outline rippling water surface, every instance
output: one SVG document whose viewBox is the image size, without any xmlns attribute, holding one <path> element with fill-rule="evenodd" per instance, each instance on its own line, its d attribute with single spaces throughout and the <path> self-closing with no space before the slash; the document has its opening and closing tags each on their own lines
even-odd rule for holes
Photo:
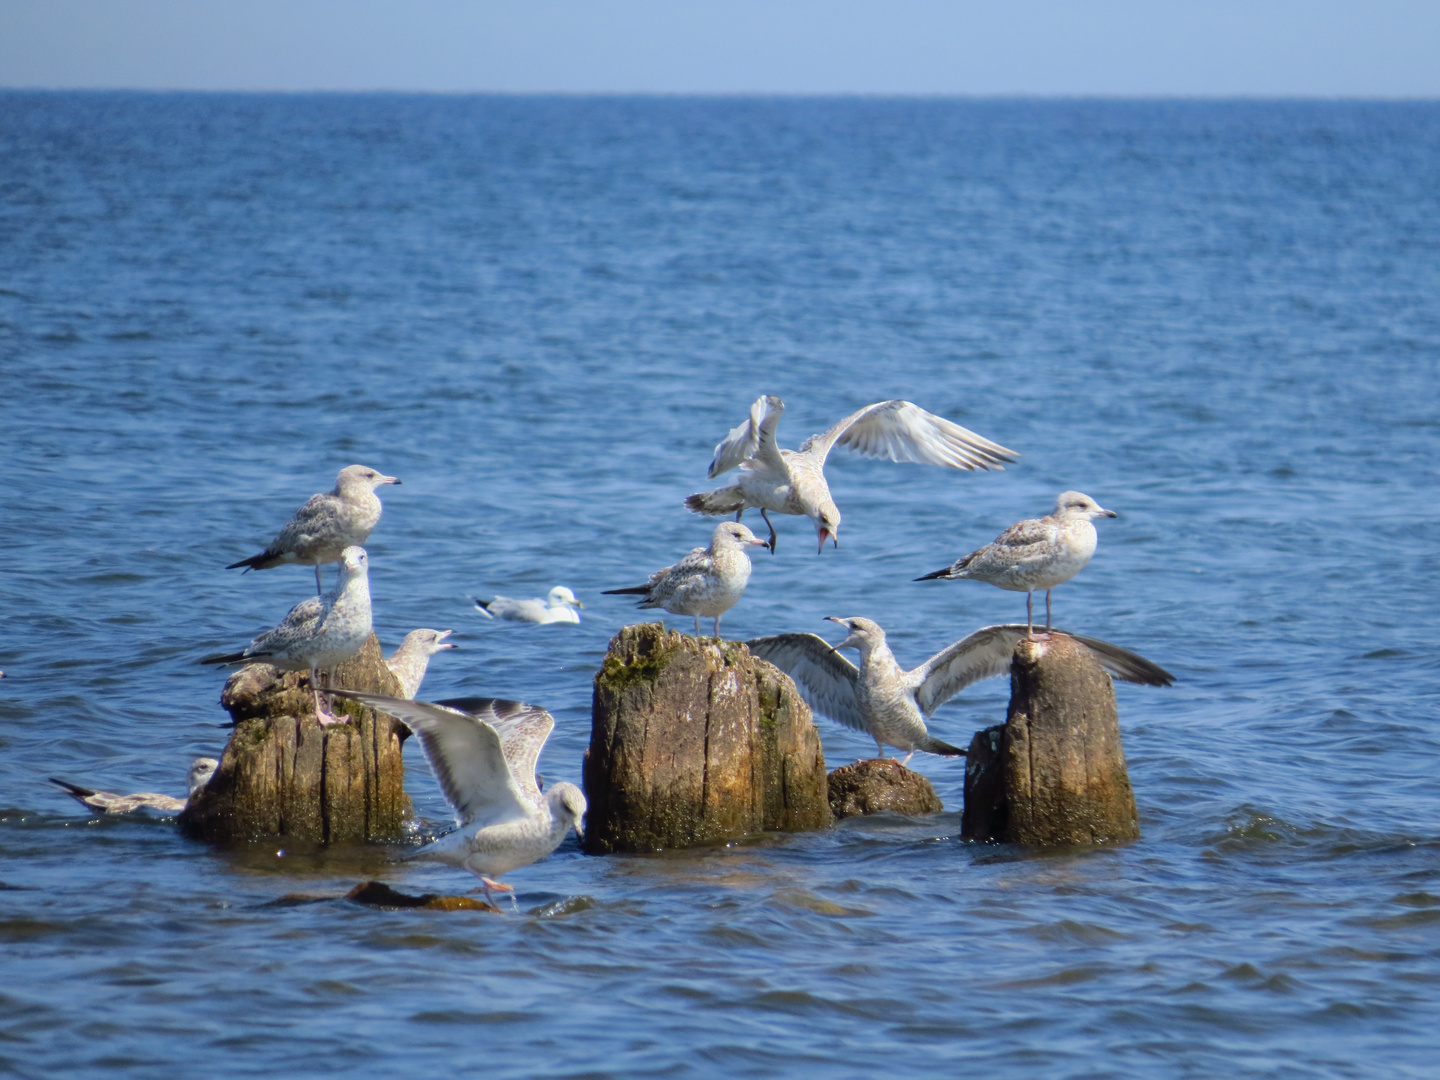
<svg viewBox="0 0 1440 1080">
<path fill-rule="evenodd" d="M 1433 1076 L 1440 1016 L 1439 617 L 1440 105 L 65 95 L 0 96 L 0 440 L 6 458 L 0 617 L 0 1072 L 25 1077 L 100 1075 L 873 1076 Z M 1135 648 L 1178 674 L 1173 689 L 1119 688 L 1121 723 L 1145 837 L 1124 848 L 1037 854 L 958 841 L 962 765 L 921 759 L 948 811 L 656 857 L 585 858 L 573 844 L 514 876 L 520 915 L 433 914 L 270 902 L 379 877 L 410 891 L 462 891 L 473 883 L 450 868 L 390 861 L 386 852 L 215 851 L 154 820 L 89 820 L 46 776 L 124 790 L 179 790 L 190 758 L 222 748 L 221 676 L 195 660 L 242 644 L 307 594 L 308 568 L 239 576 L 220 567 L 258 550 L 299 502 L 356 460 L 403 477 L 370 544 L 377 628 L 388 647 L 414 626 L 454 628 L 462 650 L 438 658 L 423 696 L 508 695 L 547 705 L 559 722 L 541 762 L 546 777 L 579 780 L 594 669 L 633 608 L 599 590 L 632 584 L 709 536 L 679 502 L 703 487 L 711 447 L 764 392 L 783 396 L 788 446 L 868 402 L 904 396 L 1024 453 L 1016 467 L 980 476 L 833 456 L 842 546 L 817 557 L 809 522 L 787 518 L 725 626 L 730 637 L 831 628 L 823 615 L 869 615 L 911 664 L 979 625 L 1020 617 L 1024 598 L 974 583 L 911 583 L 1075 487 L 1115 509 L 1090 568 L 1054 594 L 1058 623 Z M 526 627 L 482 620 L 470 595 L 540 595 L 562 582 L 587 602 L 582 626 Z M 952 742 L 1003 716 L 1008 686 L 995 679 L 941 709 L 933 729 Z M 409 784 L 422 817 L 443 822 L 445 807 L 422 761 L 411 758 Z M 821 722 L 832 765 L 868 753 L 864 736 Z"/>
</svg>

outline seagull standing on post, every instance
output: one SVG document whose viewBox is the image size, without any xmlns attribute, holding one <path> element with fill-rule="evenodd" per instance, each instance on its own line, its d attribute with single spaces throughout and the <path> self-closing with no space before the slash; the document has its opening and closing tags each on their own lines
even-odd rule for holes
<svg viewBox="0 0 1440 1080">
<path fill-rule="evenodd" d="M 295 514 L 263 552 L 227 566 L 226 570 L 244 566 L 246 572 L 290 564 L 314 565 L 317 595 L 323 592 L 320 565 L 339 561 L 344 550 L 351 546 L 363 546 L 381 516 L 382 504 L 373 491 L 378 486 L 388 484 L 400 485 L 401 481 L 362 465 L 350 465 L 338 474 L 336 486 L 330 493 L 313 495 Z"/>
<path fill-rule="evenodd" d="M 1033 590 L 1046 590 L 1046 633 L 1051 629 L 1050 589 L 1078 574 L 1090 561 L 1099 540 L 1092 520 L 1097 517 L 1119 517 L 1115 512 L 1102 508 L 1089 496 L 1074 490 L 1061 493 L 1052 514 L 1041 518 L 1023 520 L 1007 528 L 993 542 L 965 556 L 945 568 L 913 580 L 980 580 L 1007 590 L 1027 592 L 1027 623 L 1033 635 Z"/>
<path fill-rule="evenodd" d="M 752 568 L 745 546 L 767 546 L 745 526 L 737 522 L 723 522 L 715 528 L 709 548 L 696 548 L 678 563 L 655 572 L 646 585 L 605 591 L 606 595 L 638 595 L 643 598 L 636 605 L 640 608 L 659 608 L 677 614 L 694 616 L 696 637 L 699 633 L 700 616 L 713 617 L 715 638 L 719 640 L 720 617 L 738 602 L 746 587 Z"/>
<path fill-rule="evenodd" d="M 841 515 L 832 498 L 823 471 L 829 451 L 836 445 L 848 447 L 866 456 L 968 470 L 997 468 L 1015 460 L 1016 453 L 904 400 L 884 401 L 858 410 L 823 433 L 810 436 L 796 452 L 778 448 L 775 431 L 785 406 L 779 397 L 766 394 L 752 403 L 749 420 L 733 429 L 716 448 L 708 473 L 711 479 L 738 465 L 741 474 L 736 485 L 688 496 L 684 505 L 695 513 L 718 516 L 735 512 L 737 522 L 745 508 L 758 508 L 770 529 L 769 545 L 774 553 L 777 535 L 766 511 L 809 517 L 815 525 L 821 552 L 828 538 L 837 546 Z"/>
</svg>

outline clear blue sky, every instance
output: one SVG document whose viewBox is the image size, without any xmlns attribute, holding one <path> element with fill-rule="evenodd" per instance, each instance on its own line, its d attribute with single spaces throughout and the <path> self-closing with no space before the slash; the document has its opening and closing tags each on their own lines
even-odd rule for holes
<svg viewBox="0 0 1440 1080">
<path fill-rule="evenodd" d="M 1440 0 L 907 0 L 410 0 L 0 0 L 0 87 L 331 90 L 866 93 L 1006 95 L 1261 95 L 1440 97 Z"/>
</svg>

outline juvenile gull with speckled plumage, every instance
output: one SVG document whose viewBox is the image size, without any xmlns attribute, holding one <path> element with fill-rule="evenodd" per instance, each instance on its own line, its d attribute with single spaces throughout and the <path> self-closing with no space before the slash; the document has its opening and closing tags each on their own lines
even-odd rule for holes
<svg viewBox="0 0 1440 1080">
<path fill-rule="evenodd" d="M 418 851 L 417 856 L 434 858 L 463 868 L 479 876 L 488 899 L 494 891 L 511 892 L 513 888 L 494 880 L 504 873 L 531 864 L 555 851 L 571 827 L 582 836 L 586 797 L 574 784 L 561 781 L 541 792 L 535 773 L 538 756 L 555 723 L 543 708 L 518 702 L 484 698 L 454 699 L 435 703 L 417 702 L 352 691 L 334 691 L 338 697 L 351 699 L 394 716 L 415 733 L 446 799 L 455 814 L 458 828 Z"/>
<path fill-rule="evenodd" d="M 865 455 L 897 462 L 923 463 L 967 470 L 997 468 L 1015 460 L 1016 453 L 904 400 L 881 401 L 854 412 L 826 431 L 809 437 L 796 452 L 778 448 L 775 431 L 785 406 L 778 396 L 764 395 L 752 403 L 749 420 L 735 428 L 716 446 L 708 474 L 711 479 L 738 465 L 740 472 L 738 484 L 688 496 L 684 504 L 694 512 L 709 515 L 736 514 L 737 522 L 745 508 L 758 508 L 770 529 L 769 545 L 774 552 L 777 536 L 766 511 L 810 517 L 816 528 L 820 552 L 828 538 L 838 547 L 838 527 L 842 517 L 831 496 L 823 471 L 830 449 L 839 444 Z"/>
<path fill-rule="evenodd" d="M 339 561 L 344 548 L 364 545 L 381 516 L 382 504 L 373 491 L 378 486 L 388 484 L 400 485 L 401 481 L 363 465 L 351 465 L 341 470 L 332 492 L 313 495 L 295 514 L 262 553 L 229 565 L 227 569 L 245 567 L 245 572 L 289 564 L 314 565 L 317 593 L 323 592 L 319 566 Z"/>
<path fill-rule="evenodd" d="M 901 668 L 888 647 L 884 631 L 870 619 L 826 617 L 850 630 L 848 638 L 833 646 L 815 634 L 795 633 L 760 638 L 745 643 L 752 653 L 791 675 L 814 710 L 876 739 L 878 756 L 883 757 L 885 744 L 907 751 L 906 764 L 916 749 L 952 757 L 966 752 L 931 737 L 924 722 L 939 706 L 973 682 L 1008 672 L 1016 643 L 1028 635 L 1030 629 L 1013 623 L 985 627 L 952 644 L 909 672 Z M 1175 681 L 1169 673 L 1139 655 L 1098 639 L 1068 635 L 1086 646 L 1112 678 L 1161 687 Z M 859 670 L 836 651 L 843 648 L 857 648 L 862 656 Z"/>
<path fill-rule="evenodd" d="M 1074 490 L 1060 494 L 1053 513 L 1042 518 L 1022 520 L 1006 529 L 993 542 L 965 556 L 945 568 L 913 580 L 980 580 L 1010 591 L 1027 591 L 1027 621 L 1033 634 L 1033 590 L 1046 589 L 1046 632 L 1051 628 L 1050 589 L 1080 573 L 1093 556 L 1098 539 L 1092 520 L 1096 517 L 1117 517 L 1117 513 L 1100 507 L 1089 496 Z"/>
<path fill-rule="evenodd" d="M 184 799 L 148 792 L 123 795 L 90 789 L 53 777 L 47 779 L 88 808 L 107 814 L 123 814 L 143 809 L 166 813 L 179 812 L 185 808 L 189 799 L 208 783 L 220 763 L 215 758 L 201 757 L 193 761 L 188 774 L 188 796 Z"/>
<path fill-rule="evenodd" d="M 258 636 L 241 652 L 203 658 L 201 662 L 209 664 L 268 663 L 282 670 L 309 670 L 317 717 L 322 726 L 339 722 L 321 703 L 317 673 L 323 669 L 327 671 L 355 654 L 370 634 L 372 627 L 367 555 L 363 548 L 352 546 L 345 549 L 341 557 L 341 574 L 334 591 L 323 596 L 311 597 L 292 608 L 277 627 Z"/>
<path fill-rule="evenodd" d="M 391 656 L 386 659 L 386 665 L 402 686 L 402 698 L 412 699 L 416 696 L 427 672 L 431 657 L 442 651 L 456 648 L 445 640 L 453 631 L 439 631 L 427 628 L 422 628 L 410 632 Z"/>
<path fill-rule="evenodd" d="M 659 608 L 677 614 L 694 616 L 696 637 L 699 633 L 700 616 L 713 617 L 715 637 L 719 639 L 720 617 L 737 603 L 744 591 L 751 572 L 751 562 L 744 548 L 748 546 L 766 546 L 766 542 L 759 539 L 745 526 L 736 522 L 725 522 L 715 528 L 709 548 L 696 548 L 678 563 L 655 572 L 646 585 L 605 591 L 605 595 L 639 595 L 643 597 L 636 605 L 641 608 Z"/>
</svg>

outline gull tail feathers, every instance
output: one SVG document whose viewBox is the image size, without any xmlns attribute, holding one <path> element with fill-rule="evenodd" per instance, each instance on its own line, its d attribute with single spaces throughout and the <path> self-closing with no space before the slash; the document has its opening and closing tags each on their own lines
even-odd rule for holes
<svg viewBox="0 0 1440 1080">
<path fill-rule="evenodd" d="M 927 735 L 925 742 L 917 744 L 917 749 L 930 753 L 943 756 L 967 756 L 967 751 Z"/>
<path fill-rule="evenodd" d="M 68 794 L 78 799 L 83 800 L 96 794 L 95 790 L 76 785 L 55 777 L 48 777 L 48 781 L 60 787 Z"/>
<path fill-rule="evenodd" d="M 721 516 L 739 512 L 745 508 L 745 497 L 739 486 L 731 486 L 707 492 L 693 494 L 687 497 L 684 504 L 691 511 L 702 515 Z"/>
<path fill-rule="evenodd" d="M 495 617 L 489 608 L 494 601 L 487 601 L 477 598 L 473 598 L 475 605 L 486 617 L 493 618 Z"/>
<path fill-rule="evenodd" d="M 225 569 L 243 568 L 247 573 L 251 570 L 259 570 L 271 568 L 281 564 L 281 560 L 267 551 L 226 566 Z"/>
</svg>

